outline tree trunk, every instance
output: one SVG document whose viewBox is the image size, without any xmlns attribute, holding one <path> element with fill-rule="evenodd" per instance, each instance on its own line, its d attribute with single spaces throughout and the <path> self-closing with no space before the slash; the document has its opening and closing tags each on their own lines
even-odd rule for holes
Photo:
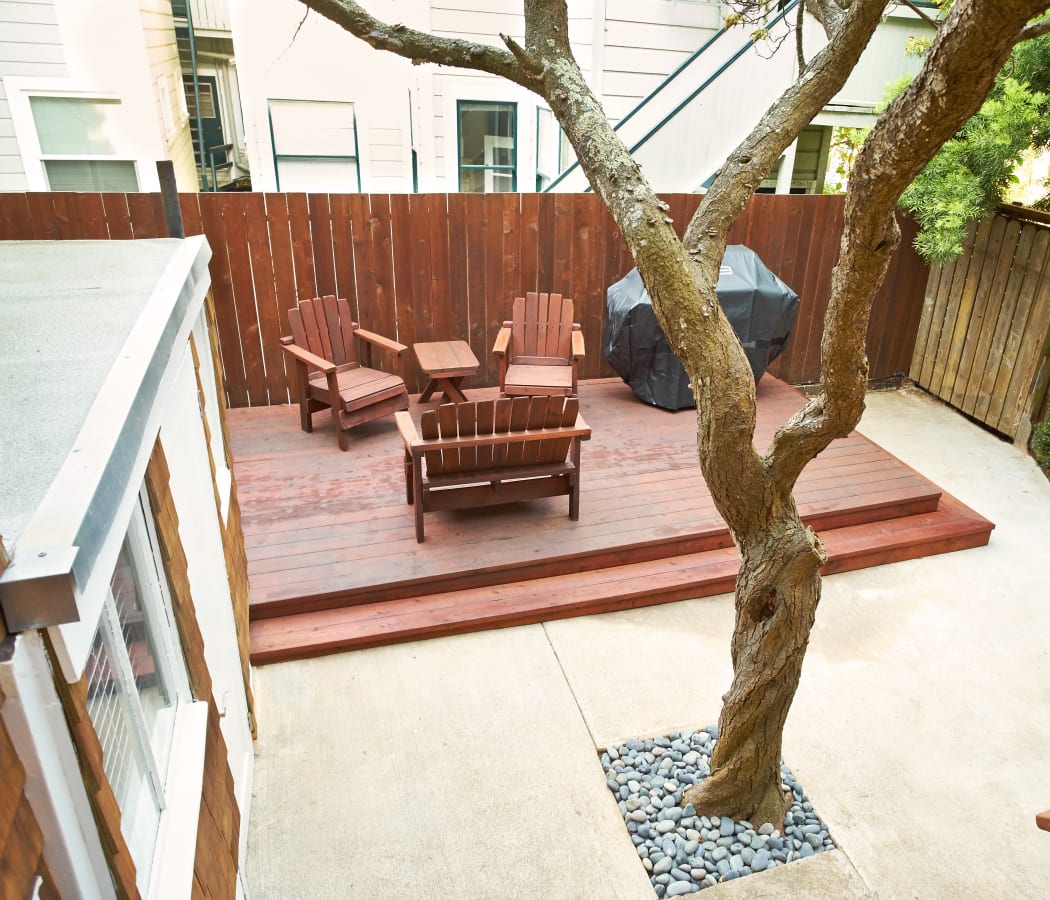
<svg viewBox="0 0 1050 900">
<path fill-rule="evenodd" d="M 780 522 L 740 540 L 742 560 L 736 591 L 736 614 L 732 645 L 734 676 L 730 690 L 723 698 L 718 738 L 711 760 L 711 775 L 685 793 L 684 800 L 706 815 L 726 816 L 758 825 L 768 822 L 781 829 L 790 800 L 781 789 L 782 732 L 800 677 L 804 656 L 820 596 L 819 568 L 826 558 L 819 538 L 802 524 L 792 503 Z"/>
</svg>

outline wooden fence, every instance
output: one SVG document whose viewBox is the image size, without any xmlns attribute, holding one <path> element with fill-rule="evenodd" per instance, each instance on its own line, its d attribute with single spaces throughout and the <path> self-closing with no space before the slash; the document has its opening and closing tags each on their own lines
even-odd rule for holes
<svg viewBox="0 0 1050 900">
<path fill-rule="evenodd" d="M 333 293 L 347 298 L 362 325 L 406 343 L 457 338 L 467 339 L 482 365 L 474 385 L 496 383 L 491 345 L 514 297 L 528 290 L 555 291 L 574 298 L 588 348 L 581 378 L 613 375 L 601 353 L 605 291 L 634 265 L 621 237 L 602 203 L 592 194 L 469 194 L 367 195 L 208 193 L 179 195 L 186 235 L 205 234 L 213 251 L 211 272 L 228 401 L 233 406 L 287 403 L 290 376 L 277 339 L 288 332 L 286 312 L 300 298 Z M 842 227 L 842 197 L 757 195 L 733 226 L 729 241 L 748 245 L 803 298 L 797 324 L 773 373 L 793 383 L 813 382 L 818 377 L 821 329 Z M 166 236 L 160 196 L 155 194 L 0 193 L 0 239 L 120 239 Z M 928 271 L 909 245 L 915 227 L 906 220 L 904 240 L 874 306 L 869 341 L 870 377 L 877 378 L 905 372 L 911 357 Z M 680 234 L 700 201 L 697 195 L 665 196 Z M 418 369 L 410 353 L 402 371 L 411 390 L 420 388 Z"/>
<path fill-rule="evenodd" d="M 1038 421 L 1045 404 L 1050 361 L 1050 216 L 1004 205 L 996 216 L 971 227 L 962 257 L 931 273 L 917 336 L 910 377 L 925 389 L 998 432 L 1026 444 L 1033 420 Z"/>
</svg>

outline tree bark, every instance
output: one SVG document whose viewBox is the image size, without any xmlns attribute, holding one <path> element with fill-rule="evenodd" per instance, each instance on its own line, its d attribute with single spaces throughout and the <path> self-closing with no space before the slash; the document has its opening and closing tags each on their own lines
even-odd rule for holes
<svg viewBox="0 0 1050 900">
<path fill-rule="evenodd" d="M 779 430 L 765 455 L 754 449 L 755 387 L 745 355 L 718 302 L 716 284 L 729 228 L 783 151 L 842 87 L 880 20 L 888 0 L 804 0 L 830 40 L 729 157 L 679 242 L 666 209 L 609 123 L 572 55 L 565 0 L 524 0 L 525 46 L 504 36 L 505 49 L 434 36 L 378 21 L 352 0 L 304 0 L 307 4 L 370 44 L 414 61 L 478 69 L 504 77 L 544 97 L 568 136 L 589 182 L 611 213 L 631 251 L 665 335 L 689 374 L 697 401 L 698 455 L 710 492 L 741 553 L 732 648 L 735 680 L 725 698 L 710 777 L 686 795 L 700 812 L 780 825 L 786 808 L 779 772 L 783 728 L 797 685 L 820 594 L 819 569 L 825 558 L 820 540 L 801 523 L 791 490 L 806 464 L 836 438 L 847 435 L 861 417 L 866 379 L 865 337 L 871 307 L 899 238 L 893 212 L 903 189 L 981 103 L 1014 43 L 1038 29 L 1026 23 L 1045 9 L 1045 0 L 957 0 L 914 83 L 880 118 L 857 158 L 846 203 L 845 223 L 822 345 L 822 393 Z"/>
<path fill-rule="evenodd" d="M 719 735 L 711 759 L 711 775 L 684 793 L 683 801 L 706 814 L 747 820 L 757 825 L 768 822 L 780 828 L 789 800 L 781 789 L 782 733 L 800 678 L 803 661 L 820 596 L 819 568 L 827 557 L 816 534 L 803 525 L 792 502 L 776 522 L 737 541 L 743 558 L 735 596 L 735 621 L 731 647 L 734 677 L 719 716 Z"/>
</svg>

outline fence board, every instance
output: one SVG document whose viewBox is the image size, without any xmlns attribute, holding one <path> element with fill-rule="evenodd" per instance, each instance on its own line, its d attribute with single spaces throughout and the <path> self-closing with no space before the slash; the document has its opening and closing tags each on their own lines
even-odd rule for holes
<svg viewBox="0 0 1050 900">
<path fill-rule="evenodd" d="M 994 388 L 1004 361 L 1006 342 L 1017 306 L 1025 276 L 1030 267 L 1032 248 L 1038 228 L 1025 225 L 1021 230 L 1007 284 L 1003 288 L 1001 300 L 996 316 L 987 318 L 984 325 L 992 324 L 993 329 L 985 345 L 986 353 L 981 365 L 974 367 L 974 375 L 979 376 L 971 388 L 976 395 L 973 410 L 974 417 L 983 421 L 988 416 Z"/>
<path fill-rule="evenodd" d="M 1008 437 L 1026 441 L 1034 417 L 1039 414 L 1050 348 L 1050 227 L 1026 211 L 1002 206 L 998 215 L 970 228 L 963 256 L 932 275 L 923 307 L 911 368 L 912 376 L 921 386 Z"/>
<path fill-rule="evenodd" d="M 989 246 L 989 251 L 995 253 L 995 257 L 989 256 L 982 269 L 982 277 L 970 314 L 970 320 L 966 328 L 950 403 L 968 413 L 973 412 L 974 396 L 967 390 L 975 366 L 981 365 L 979 352 L 984 336 L 986 322 L 997 313 L 1016 249 L 1020 226 L 1016 221 L 1008 221 L 997 235 L 998 240 Z"/>
<path fill-rule="evenodd" d="M 284 355 L 277 340 L 265 339 L 261 336 L 279 335 L 283 332 L 280 311 L 276 300 L 274 262 L 270 247 L 264 194 L 251 192 L 243 197 L 244 223 L 251 267 L 252 284 L 259 329 L 267 403 L 271 405 L 288 402 L 287 378 Z"/>
<path fill-rule="evenodd" d="M 514 297 L 532 289 L 573 297 L 588 347 L 582 377 L 610 376 L 602 351 L 605 289 L 632 268 L 633 261 L 611 217 L 594 194 L 415 195 L 231 194 L 184 195 L 180 199 L 187 234 L 204 233 L 212 248 L 211 270 L 221 356 L 230 406 L 286 401 L 292 372 L 278 349 L 279 336 L 288 333 L 287 311 L 298 299 L 332 292 L 346 298 L 364 326 L 411 344 L 420 340 L 467 339 L 482 365 L 471 385 L 493 384 L 497 375 L 490 347 Z M 780 376 L 795 383 L 814 382 L 819 374 L 819 342 L 842 225 L 842 197 L 757 195 L 733 225 L 729 242 L 749 244 L 803 298 L 798 320 L 778 365 Z M 0 196 L 0 237 L 8 239 L 86 237 L 130 238 L 165 234 L 160 195 L 88 194 L 10 194 Z M 925 345 L 943 341 L 940 290 L 925 314 L 922 300 L 926 271 L 910 247 L 901 246 L 874 307 L 869 349 L 873 379 L 903 370 L 911 358 L 911 344 L 924 314 Z M 701 199 L 698 194 L 665 196 L 676 231 L 683 232 Z M 414 357 L 402 369 L 411 387 L 419 388 Z M 1013 324 L 1004 337 L 1005 354 L 1015 345 Z M 375 364 L 388 368 L 381 353 Z"/>
</svg>

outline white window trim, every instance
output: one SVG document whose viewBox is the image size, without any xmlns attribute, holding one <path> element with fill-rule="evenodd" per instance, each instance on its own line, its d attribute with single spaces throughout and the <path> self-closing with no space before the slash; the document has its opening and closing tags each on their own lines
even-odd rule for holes
<svg viewBox="0 0 1050 900">
<path fill-rule="evenodd" d="M 126 154 L 102 155 L 44 154 L 41 149 L 30 102 L 31 96 L 51 96 L 125 102 L 125 98 L 113 92 L 86 89 L 82 84 L 66 79 L 5 76 L 2 80 L 7 97 L 14 129 L 29 191 L 50 192 L 44 165 L 46 160 L 91 160 L 121 162 L 131 162 L 134 166 L 139 191 L 159 191 L 159 181 L 148 162 Z"/>
<path fill-rule="evenodd" d="M 533 95 L 502 85 L 494 78 L 490 84 L 487 79 L 472 78 L 466 83 L 461 79 L 453 80 L 454 76 L 444 76 L 448 79 L 440 86 L 443 91 L 441 104 L 444 121 L 444 171 L 448 192 L 459 193 L 459 187 L 458 102 L 507 103 L 516 104 L 517 114 L 516 129 L 516 161 L 515 180 L 517 193 L 534 193 L 536 157 L 535 136 L 536 130 L 536 104 Z"/>
<path fill-rule="evenodd" d="M 199 375 L 204 392 L 205 405 L 204 414 L 207 421 L 210 434 L 210 444 L 209 449 L 215 469 L 215 481 L 219 496 L 221 519 L 227 525 L 232 485 L 232 474 L 228 466 L 219 408 L 218 392 L 222 388 L 216 383 L 215 364 L 205 310 L 201 309 L 192 329 L 199 365 Z"/>
<path fill-rule="evenodd" d="M 191 887 L 196 848 L 197 821 L 202 791 L 208 709 L 208 702 L 192 700 L 184 655 L 180 645 L 152 510 L 144 483 L 125 529 L 133 554 L 144 554 L 149 585 L 141 585 L 140 602 L 144 613 L 154 625 L 156 664 L 168 670 L 175 694 L 174 725 L 163 786 L 157 780 L 158 768 L 145 724 L 135 711 L 131 716 L 134 735 L 144 756 L 149 789 L 159 806 L 159 825 L 153 852 L 148 885 L 139 884 L 147 897 L 188 896 Z M 127 662 L 126 653 L 114 604 L 110 595 L 99 617 L 99 627 L 108 626 L 110 651 L 115 670 L 124 682 L 131 678 L 124 688 L 133 693 L 136 689 Z M 184 891 L 172 892 L 174 885 L 184 885 Z"/>
</svg>

